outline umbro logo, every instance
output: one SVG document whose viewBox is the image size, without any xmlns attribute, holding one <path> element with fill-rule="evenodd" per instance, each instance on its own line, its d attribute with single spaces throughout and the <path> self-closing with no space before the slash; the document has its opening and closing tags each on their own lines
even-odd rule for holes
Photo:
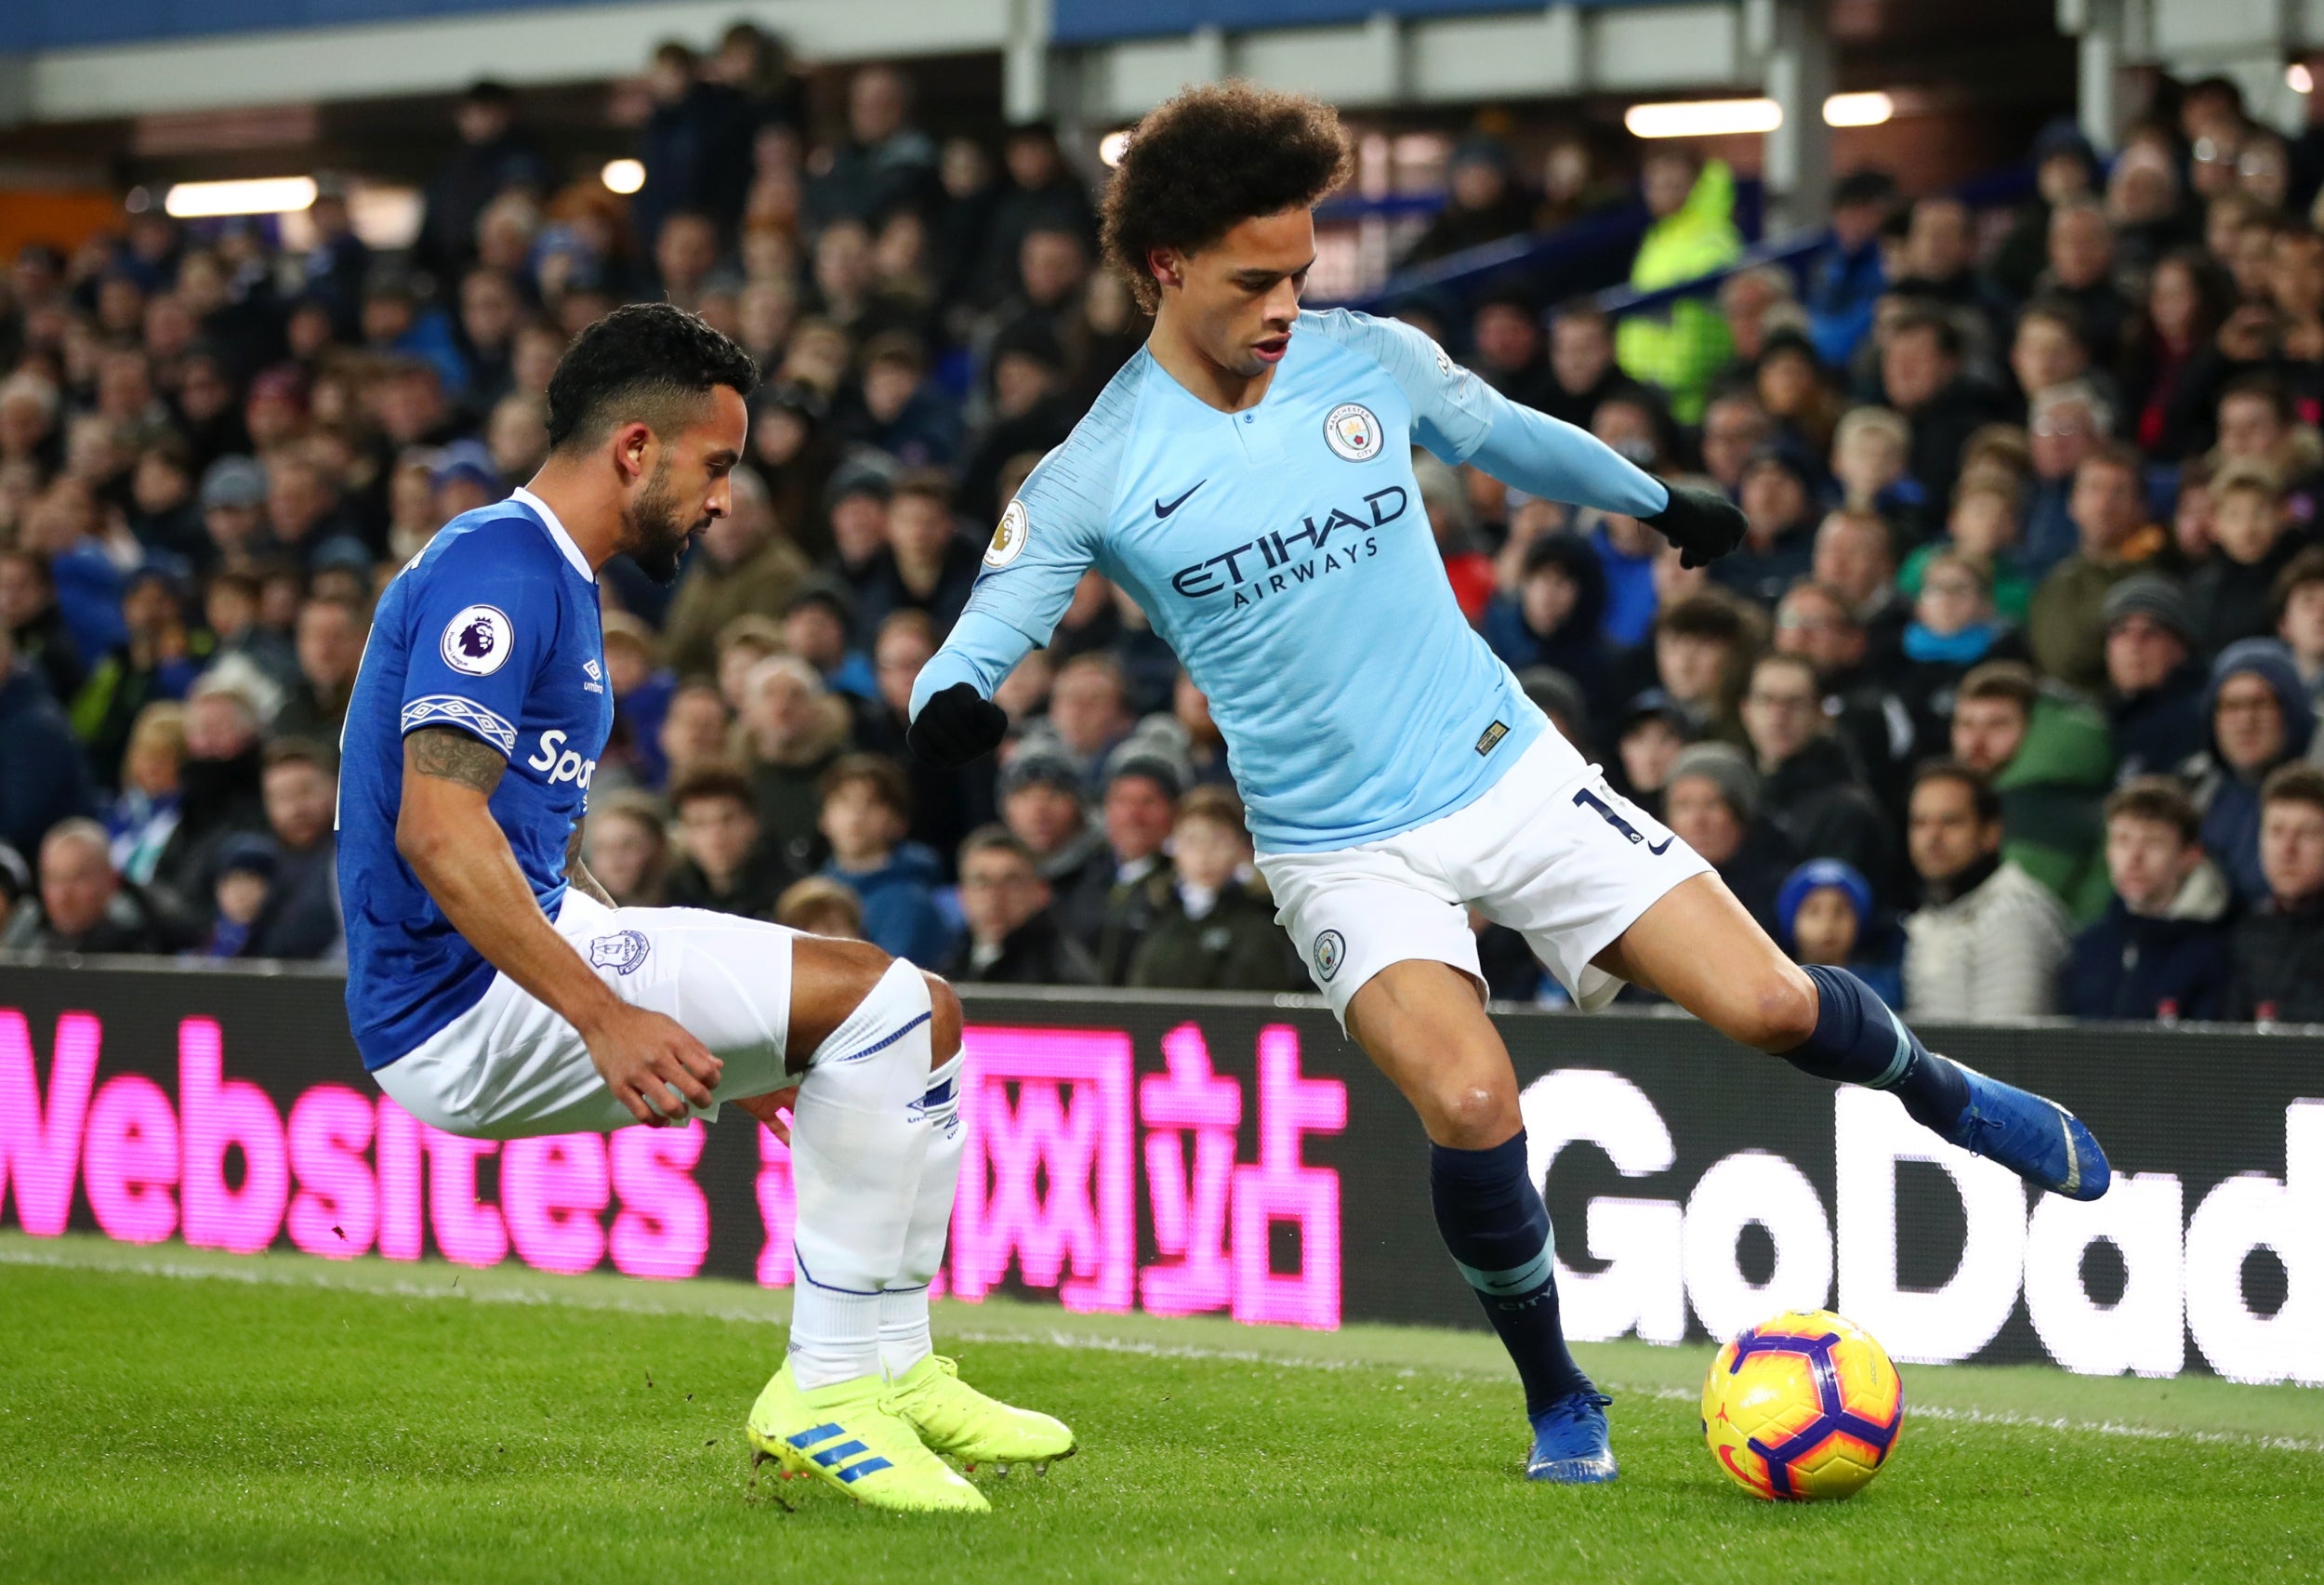
<svg viewBox="0 0 2324 1585">
<path fill-rule="evenodd" d="M 1157 497 L 1154 504 L 1155 513 L 1157 519 L 1166 519 L 1181 508 L 1191 495 L 1201 488 L 1207 478 L 1166 505 Z"/>
<path fill-rule="evenodd" d="M 588 680 L 583 685 L 586 691 L 593 693 L 602 693 L 602 673 L 599 662 L 593 658 L 586 658 L 583 663 L 584 671 Z"/>
</svg>

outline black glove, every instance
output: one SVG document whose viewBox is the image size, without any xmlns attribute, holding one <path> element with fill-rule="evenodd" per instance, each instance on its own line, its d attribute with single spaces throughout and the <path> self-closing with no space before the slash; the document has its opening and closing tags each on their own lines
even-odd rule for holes
<svg viewBox="0 0 2324 1585">
<path fill-rule="evenodd" d="M 1009 716 L 1002 707 L 980 695 L 970 682 L 957 682 L 931 696 L 907 731 L 907 746 L 921 759 L 943 769 L 960 767 L 992 751 L 1001 744 L 1009 726 Z"/>
<path fill-rule="evenodd" d="M 1738 548 L 1745 536 L 1748 522 L 1740 509 L 1715 491 L 1668 485 L 1669 501 L 1662 512 L 1640 519 L 1682 550 L 1682 566 L 1688 568 L 1701 567 Z"/>
</svg>

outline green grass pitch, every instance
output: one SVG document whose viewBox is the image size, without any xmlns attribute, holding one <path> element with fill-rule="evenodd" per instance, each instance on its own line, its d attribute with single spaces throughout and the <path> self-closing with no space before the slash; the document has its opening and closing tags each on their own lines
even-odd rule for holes
<svg viewBox="0 0 2324 1585">
<path fill-rule="evenodd" d="M 1255 1331 L 1221 1322 L 1074 1316 L 1021 1304 L 940 1305 L 938 1337 L 979 1385 L 1071 1420 L 1084 1451 L 1040 1479 L 1024 1471 L 990 1485 L 990 1516 L 932 1520 L 878 1515 L 804 1482 L 782 1486 L 797 1512 L 748 1496 L 741 1416 L 779 1357 L 786 1297 L 723 1283 L 665 1285 L 273 1255 L 246 1260 L 5 1234 L 0 1247 L 0 1579 L 637 1580 L 907 1581 L 1641 1580 L 1987 1581 L 2312 1579 L 2324 1573 L 2324 1393 L 2080 1378 L 2031 1369 L 1906 1368 L 1908 1414 L 1897 1454 L 1865 1494 L 1848 1504 L 1774 1508 L 1730 1486 L 1701 1446 L 1693 1398 L 1710 1351 L 1613 1344 L 1577 1351 L 1612 1393 L 1622 1481 L 1610 1488 L 1551 1489 L 1526 1485 L 1513 1377 L 1489 1336 L 1356 1327 L 1335 1336 Z"/>
</svg>

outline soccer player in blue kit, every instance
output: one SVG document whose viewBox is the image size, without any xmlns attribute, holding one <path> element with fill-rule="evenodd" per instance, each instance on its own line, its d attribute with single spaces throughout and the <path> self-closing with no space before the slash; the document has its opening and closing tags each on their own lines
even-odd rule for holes
<svg viewBox="0 0 2324 1585">
<path fill-rule="evenodd" d="M 558 366 L 548 390 L 550 456 L 509 500 L 456 517 L 398 575 L 380 600 L 343 732 L 338 862 L 349 948 L 347 1003 L 357 1046 L 380 1089 L 423 1122 L 463 1136 L 501 1139 L 689 1122 L 731 1103 L 781 1132 L 786 1101 L 797 1197 L 795 1302 L 786 1358 L 748 1415 L 754 1455 L 885 1509 L 985 1511 L 986 1499 L 937 1456 L 999 1464 L 1065 1457 L 1075 1445 L 1064 1424 L 975 1393 L 930 1345 L 927 1287 L 941 1260 L 958 1173 L 961 1008 L 944 983 L 872 947 L 701 910 L 616 907 L 579 858 L 589 786 L 612 723 L 596 574 L 617 552 L 670 582 L 693 535 L 727 510 L 756 371 L 746 353 L 693 316 L 664 304 L 620 309 L 581 333 Z"/>
<path fill-rule="evenodd" d="M 1421 508 L 1409 446 L 1476 467 L 1529 494 L 1638 517 L 1700 565 L 1737 546 L 1745 522 L 1723 496 L 1662 483 L 1581 431 L 1506 401 L 1412 327 L 1348 311 L 1302 312 L 1298 302 L 1315 252 L 1311 207 L 1346 178 L 1348 144 L 1332 111 L 1311 99 L 1233 83 L 1190 88 L 1147 115 L 1132 134 L 1104 200 L 1106 250 L 1155 319 L 1149 338 L 1005 508 L 966 613 L 914 687 L 911 746 L 935 764 L 960 764 L 1000 745 L 1009 721 L 991 695 L 1018 660 L 1050 637 L 1083 571 L 1093 565 L 1130 593 L 1209 699 L 1283 923 L 1344 1027 L 1417 1109 L 1430 1141 L 1432 1201 L 1442 1235 L 1518 1367 L 1533 1433 L 1528 1476 L 1572 1484 L 1616 1477 L 1604 1397 L 1571 1359 L 1559 1327 L 1550 1223 L 1527 1160 L 1513 1067 L 1487 1016 L 1468 906 L 1519 931 L 1585 1010 L 1604 1006 L 1626 980 L 1656 990 L 1737 1040 L 1824 1078 L 1887 1090 L 1940 1138 L 2000 1162 L 2040 1188 L 2086 1200 L 2106 1192 L 2110 1169 L 2089 1130 L 2063 1108 L 1928 1051 L 1865 984 L 1844 971 L 1790 963 L 1697 853 L 1606 783 L 1530 702 L 1457 609 Z"/>
</svg>

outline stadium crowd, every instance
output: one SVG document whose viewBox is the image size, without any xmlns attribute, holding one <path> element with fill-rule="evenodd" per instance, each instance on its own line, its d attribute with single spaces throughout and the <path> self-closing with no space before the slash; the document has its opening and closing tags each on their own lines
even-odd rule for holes
<svg viewBox="0 0 2324 1585">
<path fill-rule="evenodd" d="M 1045 125 L 937 139 L 918 125 L 905 76 L 874 65 L 848 80 L 843 125 L 818 137 L 780 45 L 744 24 L 705 54 L 670 43 L 653 56 L 637 194 L 557 178 L 503 87 L 472 87 L 409 257 L 374 257 L 326 182 L 298 253 L 253 222 L 182 227 L 150 206 L 81 249 L 23 248 L 0 301 L 0 947 L 317 959 L 337 951 L 333 751 L 377 591 L 444 522 L 522 483 L 545 454 L 545 385 L 569 336 L 623 300 L 658 297 L 699 312 L 759 360 L 747 465 L 672 588 L 615 561 L 603 577 L 614 738 L 594 770 L 587 861 L 619 902 L 706 906 L 855 936 L 969 982 L 1298 990 L 1308 979 L 1256 879 L 1239 803 L 1208 707 L 1130 600 L 1092 571 L 1055 634 L 1002 689 L 1013 733 L 1000 762 L 939 772 L 905 752 L 905 703 L 976 577 L 984 524 L 1142 339 L 1124 283 L 1097 265 L 1093 196 Z M 1478 472 L 1417 460 L 1452 593 L 1533 696 L 1629 796 L 1667 821 L 1801 960 L 1852 966 L 1916 1018 L 2324 1019 L 2324 238 L 2310 212 L 2324 174 L 2324 133 L 2291 141 L 2250 124 L 2230 86 L 2203 82 L 2104 160 L 2067 125 L 2043 133 L 2023 205 L 1987 212 L 1859 170 L 1838 184 L 1829 241 L 1804 270 L 1738 268 L 1710 295 L 1614 322 L 1591 304 L 1420 297 L 1393 304 L 1507 395 L 1585 427 L 1647 469 L 1729 491 L 1751 525 L 1737 554 L 1692 571 L 1640 522 L 1519 495 Z M 1445 209 L 1412 249 L 1433 258 L 1622 196 L 1563 140 L 1535 185 L 1482 137 L 1455 149 Z M 1723 165 L 1657 144 L 1635 184 L 1650 219 L 1632 281 L 1652 288 L 1736 263 L 1735 181 Z M 1559 999 L 1520 938 L 1477 921 L 1496 997 Z"/>
</svg>

